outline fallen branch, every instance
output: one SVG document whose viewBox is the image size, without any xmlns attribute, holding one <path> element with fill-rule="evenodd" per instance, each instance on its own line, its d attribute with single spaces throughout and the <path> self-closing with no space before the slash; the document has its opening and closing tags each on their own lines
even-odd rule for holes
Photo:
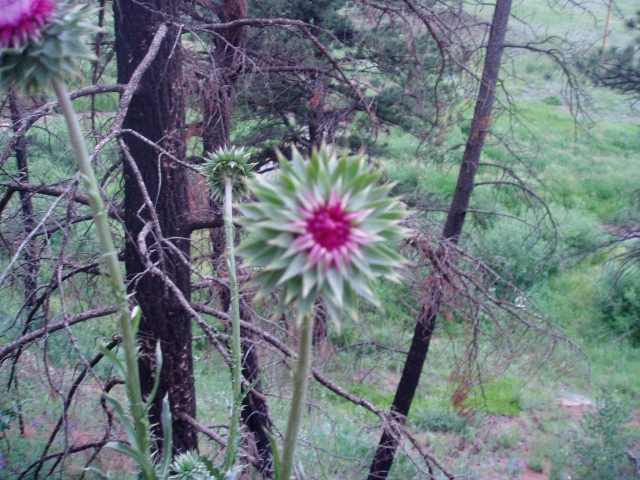
<svg viewBox="0 0 640 480">
<path fill-rule="evenodd" d="M 33 468 L 50 460 L 87 450 L 93 448 L 101 448 L 106 445 L 107 441 L 103 439 L 102 441 L 92 442 L 71 447 L 62 451 L 51 454 L 40 458 L 29 465 L 21 474 L 18 478 L 18 480 L 26 477 L 26 476 Z"/>
<path fill-rule="evenodd" d="M 325 376 L 316 368 L 312 367 L 311 372 L 312 376 L 322 385 L 336 394 L 356 405 L 360 406 L 375 414 L 381 419 L 384 426 L 393 426 L 397 430 L 399 435 L 406 436 L 416 448 L 427 463 L 431 462 L 439 468 L 447 478 L 451 479 L 455 478 L 454 475 L 447 471 L 417 440 L 406 427 L 396 420 L 390 412 L 377 407 L 372 403 L 366 399 L 355 395 L 349 392 Z M 278 349 L 286 356 L 292 359 L 297 359 L 296 353 L 280 340 L 252 323 L 241 321 L 240 326 L 266 341 Z M 192 304 L 193 310 L 199 311 L 222 319 L 224 316 L 228 322 L 228 316 L 219 311 L 207 306 L 199 304 Z"/>
</svg>

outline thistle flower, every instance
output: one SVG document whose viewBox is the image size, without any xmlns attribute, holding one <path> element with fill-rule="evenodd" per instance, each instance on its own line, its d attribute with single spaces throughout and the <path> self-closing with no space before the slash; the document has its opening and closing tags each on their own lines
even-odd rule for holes
<svg viewBox="0 0 640 480">
<path fill-rule="evenodd" d="M 254 236 L 237 250 L 237 254 L 244 256 L 247 266 L 264 267 L 253 282 L 260 285 L 258 296 L 267 295 L 278 288 L 282 288 L 280 308 L 297 305 L 299 319 L 309 313 L 319 295 L 324 298 L 330 316 L 337 325 L 343 312 L 356 318 L 358 294 L 375 305 L 379 303 L 372 287 L 373 278 L 382 277 L 397 281 L 398 277 L 393 268 L 403 263 L 404 259 L 384 244 L 397 241 L 406 236 L 406 230 L 397 224 L 406 215 L 398 201 L 388 196 L 393 184 L 376 186 L 380 174 L 368 171 L 362 156 L 352 159 L 345 157 L 339 159 L 323 145 L 319 151 L 313 150 L 310 161 L 306 162 L 295 148 L 291 165 L 280 155 L 279 185 L 266 181 L 252 181 L 249 186 L 258 199 L 257 203 L 245 204 L 238 207 L 246 216 L 239 221 Z"/>
<path fill-rule="evenodd" d="M 208 154 L 208 158 L 201 168 L 201 172 L 205 176 L 213 198 L 222 201 L 225 194 L 225 183 L 227 179 L 231 178 L 233 200 L 238 201 L 249 194 L 249 190 L 244 179 L 253 178 L 252 168 L 253 170 L 254 164 L 249 163 L 250 155 L 241 147 L 221 148 L 216 152 Z"/>
<path fill-rule="evenodd" d="M 85 35 L 96 33 L 100 29 L 82 21 L 84 17 L 91 12 L 82 5 L 76 5 L 70 2 L 55 3 L 51 0 L 0 0 L 0 95 L 6 92 L 14 84 L 19 90 L 27 92 L 36 89 L 49 87 L 51 78 L 63 82 L 65 76 L 80 77 L 80 72 L 77 66 L 78 59 L 95 59 L 94 54 L 80 38 Z"/>
<path fill-rule="evenodd" d="M 239 428 L 242 396 L 241 387 L 242 354 L 240 334 L 239 295 L 235 264 L 234 249 L 235 230 L 233 224 L 232 200 L 240 200 L 249 193 L 246 182 L 252 175 L 251 171 L 254 165 L 249 163 L 250 156 L 241 148 L 220 148 L 217 152 L 210 154 L 208 159 L 201 169 L 209 185 L 212 197 L 222 202 L 224 209 L 223 215 L 226 241 L 225 255 L 229 280 L 230 300 L 230 313 L 232 322 L 232 335 L 231 348 L 233 361 L 232 366 L 233 400 L 231 422 L 228 440 L 228 447 L 223 465 L 224 470 L 231 472 L 237 456 L 237 440 L 239 436 Z M 228 475 L 224 478 L 232 478 Z"/>
<path fill-rule="evenodd" d="M 39 40 L 40 34 L 40 30 L 44 25 L 54 8 L 54 4 L 49 0 L 0 0 L 0 48 L 4 49 L 11 45 L 15 48 L 19 48 L 20 45 L 26 43 L 29 38 Z"/>
</svg>

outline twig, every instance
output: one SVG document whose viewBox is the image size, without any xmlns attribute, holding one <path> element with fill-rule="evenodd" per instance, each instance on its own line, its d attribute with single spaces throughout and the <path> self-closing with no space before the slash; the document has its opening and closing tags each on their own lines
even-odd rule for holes
<svg viewBox="0 0 640 480">
<path fill-rule="evenodd" d="M 635 466 L 638 477 L 640 477 L 640 459 L 634 456 L 630 451 L 626 451 L 625 453 L 634 466 Z"/>
<path fill-rule="evenodd" d="M 43 226 L 46 221 L 52 214 L 55 209 L 62 200 L 74 187 L 77 181 L 81 177 L 77 173 L 72 184 L 65 190 L 64 194 L 57 198 L 52 204 L 39 222 L 21 244 L 10 261 L 0 279 L 0 285 L 4 282 L 10 271 L 13 265 L 17 260 L 22 250 L 35 235 L 38 230 Z"/>
<path fill-rule="evenodd" d="M 66 328 L 67 325 L 72 325 L 94 318 L 102 317 L 116 313 L 117 310 L 115 306 L 91 310 L 69 317 L 68 320 L 49 325 L 22 336 L 7 346 L 0 348 L 0 364 L 15 350 L 24 346 L 46 335 Z"/>
<path fill-rule="evenodd" d="M 194 418 L 183 412 L 176 412 L 175 416 L 181 420 L 184 421 L 222 446 L 227 447 L 227 441 L 221 436 L 206 426 L 198 422 Z M 261 466 L 261 461 L 250 454 L 240 447 L 239 451 L 253 466 L 259 469 Z"/>
</svg>

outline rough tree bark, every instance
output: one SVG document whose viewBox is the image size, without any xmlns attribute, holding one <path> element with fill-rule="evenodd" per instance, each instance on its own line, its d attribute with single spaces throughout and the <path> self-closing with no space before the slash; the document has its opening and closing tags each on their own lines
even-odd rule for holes
<svg viewBox="0 0 640 480">
<path fill-rule="evenodd" d="M 37 243 L 35 237 L 24 246 L 24 275 L 25 297 L 24 307 L 26 320 L 22 331 L 23 335 L 29 330 L 33 318 L 31 314 L 36 302 L 37 285 L 39 270 L 39 262 L 37 252 Z M 19 191 L 22 214 L 23 233 L 25 237 L 29 236 L 35 227 L 34 211 L 31 193 Z M 18 181 L 23 184 L 29 184 L 29 173 L 27 159 L 26 139 L 23 135 L 16 144 L 15 153 L 18 171 Z M 20 129 L 24 114 L 21 104 L 21 99 L 14 89 L 9 93 L 9 103 L 11 115 L 12 128 L 15 134 Z M 16 392 L 19 392 L 18 376 L 14 372 L 20 355 L 18 354 L 13 361 L 8 388 L 10 388 L 12 378 Z M 21 406 L 18 406 L 18 421 L 21 434 L 25 435 L 24 420 Z"/>
<path fill-rule="evenodd" d="M 225 29 L 220 31 L 213 57 L 214 62 L 204 84 L 204 119 L 202 132 L 204 152 L 210 152 L 222 146 L 228 145 L 230 137 L 231 119 L 236 84 L 241 73 L 246 41 L 246 26 Z M 226 23 L 245 18 L 247 14 L 247 0 L 225 0 L 223 5 L 219 7 L 214 11 L 222 23 Z"/>
<path fill-rule="evenodd" d="M 193 368 L 191 319 L 163 283 L 162 279 L 147 272 L 137 246 L 138 235 L 151 217 L 130 164 L 124 161 L 125 198 L 124 203 L 126 231 L 125 264 L 131 292 L 143 313 L 138 336 L 141 346 L 140 372 L 143 394 L 149 394 L 152 389 L 155 365 L 153 352 L 157 341 L 161 344 L 163 359 L 160 386 L 150 413 L 155 432 L 161 438 L 160 415 L 164 396 L 168 394 L 173 415 L 173 439 L 175 452 L 198 449 L 197 432 L 187 423 L 179 419 L 174 413 L 180 411 L 196 418 L 196 403 Z M 182 53 L 178 27 L 171 24 L 155 60 L 146 72 L 132 100 L 123 124 L 123 128 L 135 130 L 180 159 L 185 160 L 185 109 L 181 65 Z M 126 136 L 125 141 L 137 166 L 156 211 L 160 229 L 165 239 L 170 239 L 188 259 L 190 250 L 188 179 L 186 169 L 132 136 Z M 179 3 L 168 0 L 115 0 L 114 5 L 118 83 L 127 83 L 148 49 L 153 35 L 160 24 L 178 16 Z M 151 258 L 176 285 L 188 300 L 190 296 L 190 275 L 188 269 L 175 253 L 158 243 L 154 235 L 148 235 L 146 241 Z"/>
<path fill-rule="evenodd" d="M 470 131 L 462 161 L 455 192 L 442 235 L 443 243 L 452 242 L 457 243 L 462 231 L 486 135 L 490 128 L 492 111 L 504 47 L 504 43 L 512 0 L 497 0 L 487 46 L 482 78 Z M 404 423 L 414 398 L 436 324 L 437 316 L 442 298 L 440 287 L 440 273 L 434 268 L 425 285 L 427 292 L 417 320 L 412 341 L 391 409 L 397 421 Z M 385 428 L 370 468 L 369 480 L 386 479 L 390 470 L 398 444 L 398 438 L 391 428 Z M 446 248 L 441 248 L 439 253 L 446 256 Z"/>
<path fill-rule="evenodd" d="M 37 247 L 36 240 L 34 239 L 25 245 L 24 252 L 25 268 L 24 266 L 25 300 L 24 307 L 28 315 L 35 303 L 36 299 L 39 264 L 37 256 Z M 33 203 L 31 198 L 32 194 L 21 190 L 19 193 L 23 220 L 22 224 L 25 236 L 28 236 L 33 230 L 36 224 L 34 217 Z M 21 184 L 29 184 L 29 174 L 27 161 L 26 140 L 23 135 L 17 143 L 15 147 L 15 153 L 18 171 L 18 179 Z M 12 128 L 16 133 L 20 128 L 20 124 L 23 118 L 23 113 L 20 103 L 20 99 L 16 92 L 12 91 L 9 96 L 9 103 L 11 114 Z"/>
</svg>

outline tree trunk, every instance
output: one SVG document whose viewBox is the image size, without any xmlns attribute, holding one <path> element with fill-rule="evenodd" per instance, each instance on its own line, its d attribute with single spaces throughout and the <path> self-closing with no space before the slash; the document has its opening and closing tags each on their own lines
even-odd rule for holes
<svg viewBox="0 0 640 480">
<path fill-rule="evenodd" d="M 167 394 L 173 413 L 173 439 L 175 452 L 198 450 L 197 432 L 187 423 L 177 419 L 175 412 L 181 411 L 196 418 L 196 401 L 193 368 L 191 319 L 165 285 L 159 276 L 148 273 L 137 246 L 138 235 L 151 218 L 131 166 L 124 161 L 125 198 L 124 202 L 126 234 L 125 261 L 130 290 L 143 313 L 138 335 L 141 351 L 139 364 L 143 395 L 152 391 L 155 364 L 154 351 L 157 341 L 161 345 L 163 360 L 160 385 L 150 412 L 150 421 L 158 438 L 162 438 L 161 417 L 162 400 Z M 135 130 L 183 161 L 185 157 L 185 109 L 181 68 L 182 54 L 178 26 L 171 25 L 155 60 L 146 72 L 132 100 L 123 124 L 123 128 Z M 190 253 L 188 178 L 186 169 L 132 136 L 126 136 L 125 140 L 154 204 L 162 235 L 173 242 L 187 259 Z M 160 23 L 179 16 L 179 3 L 166 0 L 115 0 L 114 5 L 118 83 L 127 83 L 146 52 Z M 190 272 L 175 253 L 158 243 L 154 235 L 148 235 L 146 240 L 151 259 L 180 290 L 186 298 L 190 300 Z"/>
<path fill-rule="evenodd" d="M 227 146 L 230 140 L 231 117 L 233 109 L 233 101 L 235 94 L 235 87 L 242 69 L 246 39 L 246 26 L 241 26 L 220 31 L 213 57 L 214 63 L 204 83 L 204 118 L 202 134 L 204 152 L 211 152 L 222 146 Z M 221 22 L 226 23 L 245 18 L 247 14 L 247 0 L 225 0 L 223 7 L 216 12 Z"/>
<path fill-rule="evenodd" d="M 28 319 L 33 319 L 32 310 L 36 303 L 37 285 L 39 270 L 36 239 L 32 238 L 24 247 L 24 259 L 25 263 L 24 272 L 25 300 L 24 307 L 27 320 L 24 325 L 22 332 L 24 334 L 29 330 L 31 321 Z M 36 225 L 31 194 L 27 192 L 19 191 L 22 214 L 23 233 L 26 238 L 32 232 Z M 15 153 L 18 171 L 18 179 L 21 184 L 29 184 L 29 173 L 27 160 L 26 139 L 26 134 L 17 143 L 15 147 Z M 20 124 L 24 117 L 20 98 L 13 88 L 9 96 L 9 103 L 11 115 L 12 128 L 16 134 L 20 128 Z M 15 372 L 21 349 L 12 364 L 8 387 L 10 388 L 12 377 L 16 393 L 19 397 L 19 388 L 18 377 Z M 25 436 L 24 419 L 23 411 L 20 404 L 18 404 L 18 422 L 21 435 Z"/>
<path fill-rule="evenodd" d="M 324 115 L 324 86 L 321 79 L 318 83 L 314 96 L 310 99 L 309 135 L 309 140 L 312 147 L 319 148 L 325 138 L 324 137 L 324 126 L 323 124 L 325 120 Z M 331 144 L 332 138 L 328 140 Z"/>
<path fill-rule="evenodd" d="M 312 337 L 312 344 L 318 351 L 318 352 L 322 357 L 326 352 L 328 340 L 328 332 L 327 315 L 326 306 L 320 297 L 315 303 L 315 314 Z"/>
<path fill-rule="evenodd" d="M 25 271 L 24 277 L 25 291 L 25 308 L 28 315 L 35 303 L 36 299 L 39 264 L 37 256 L 37 246 L 35 238 L 26 244 L 24 249 Z M 22 224 L 25 237 L 29 235 L 35 227 L 34 211 L 31 196 L 33 194 L 23 191 L 19 192 L 23 220 Z M 15 146 L 15 153 L 18 171 L 18 179 L 21 184 L 29 184 L 29 174 L 27 161 L 26 140 L 24 135 Z M 23 115 L 19 97 L 14 89 L 10 94 L 9 99 L 9 104 L 11 113 L 12 129 L 16 132 L 19 130 Z"/>
<path fill-rule="evenodd" d="M 105 33 L 102 31 L 96 34 L 94 42 L 94 50 L 96 59 L 93 64 L 92 85 L 96 85 L 98 83 L 100 75 L 100 66 L 101 48 Z M 91 95 L 91 127 L 93 132 L 96 133 L 96 95 Z M 102 28 L 104 27 L 105 7 L 106 0 L 99 0 L 98 27 Z M 108 57 L 105 63 L 109 61 Z"/>
<path fill-rule="evenodd" d="M 442 234 L 443 241 L 457 243 L 461 234 L 474 184 L 486 135 L 490 128 L 492 111 L 504 47 L 504 43 L 512 0 L 497 0 L 488 42 L 483 72 L 470 132 L 463 158 L 453 199 Z M 440 272 L 435 271 L 435 266 L 426 283 L 427 292 L 416 325 L 412 341 L 392 406 L 391 411 L 401 423 L 405 422 L 414 398 L 436 324 L 437 316 L 442 297 L 440 287 Z M 383 433 L 370 468 L 369 480 L 386 479 L 390 470 L 398 443 L 398 438 L 388 428 Z M 446 248 L 440 248 L 439 255 L 446 255 Z"/>
</svg>

